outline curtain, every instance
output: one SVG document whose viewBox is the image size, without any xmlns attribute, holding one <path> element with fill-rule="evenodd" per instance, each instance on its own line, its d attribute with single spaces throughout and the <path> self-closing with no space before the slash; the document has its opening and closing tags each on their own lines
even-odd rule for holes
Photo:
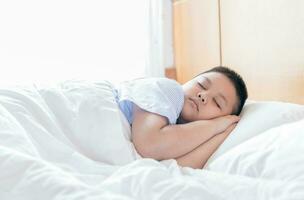
<svg viewBox="0 0 304 200">
<path fill-rule="evenodd" d="M 144 76 L 163 76 L 164 67 L 170 65 L 173 59 L 172 52 L 166 53 L 172 50 L 172 37 L 167 35 L 172 33 L 164 27 L 170 27 L 172 23 L 167 21 L 165 26 L 164 14 L 170 16 L 170 7 L 171 1 L 151 0 L 92 0 L 88 1 L 82 0 L 54 0 L 50 1 L 32 0 L 11 0 L 9 1 L 0 1 L 0 82 L 22 83 L 27 82 L 50 82 L 74 78 L 89 79 L 105 79 L 116 82 Z"/>
<path fill-rule="evenodd" d="M 147 59 L 148 59 L 146 67 L 146 74 L 150 76 L 164 76 L 164 72 L 165 68 L 173 67 L 173 47 L 172 12 L 172 4 L 171 0 L 150 0 L 148 9 L 149 13 L 149 17 L 147 19 L 150 21 L 147 23 L 148 27 L 148 33 L 149 37 L 148 42 L 149 43 L 148 48 L 148 55 Z"/>
</svg>

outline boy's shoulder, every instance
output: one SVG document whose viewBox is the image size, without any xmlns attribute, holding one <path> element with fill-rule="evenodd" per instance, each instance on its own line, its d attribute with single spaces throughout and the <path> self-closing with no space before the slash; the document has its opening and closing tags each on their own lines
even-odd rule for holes
<svg viewBox="0 0 304 200">
<path fill-rule="evenodd" d="M 153 83 L 160 83 L 171 84 L 180 85 L 176 80 L 164 77 L 145 77 L 143 78 L 139 78 L 127 81 L 128 82 L 130 83 L 135 82 L 141 82 L 146 83 L 144 82 Z"/>
<path fill-rule="evenodd" d="M 125 84 L 119 91 L 121 101 L 126 99 L 131 101 L 138 106 L 143 109 L 150 112 L 159 114 L 168 118 L 170 123 L 171 124 L 175 123 L 178 116 L 181 111 L 184 101 L 184 95 L 182 87 L 177 81 L 171 79 L 165 78 L 142 78 L 133 80 Z"/>
<path fill-rule="evenodd" d="M 179 93 L 183 93 L 182 87 L 181 84 L 176 81 L 172 79 L 161 77 L 151 77 L 147 78 L 140 78 L 127 81 L 123 82 L 120 86 L 124 88 L 131 88 L 137 90 L 143 90 L 148 89 L 155 90 L 155 89 L 166 92 L 171 91 L 175 91 Z"/>
</svg>

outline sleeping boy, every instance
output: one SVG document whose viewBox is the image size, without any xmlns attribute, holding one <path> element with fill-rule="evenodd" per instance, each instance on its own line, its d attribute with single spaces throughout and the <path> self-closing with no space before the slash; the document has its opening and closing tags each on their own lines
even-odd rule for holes
<svg viewBox="0 0 304 200">
<path fill-rule="evenodd" d="M 180 166 L 186 166 L 194 168 L 203 168 L 208 159 L 217 148 L 234 128 L 239 120 L 239 115 L 247 97 L 247 91 L 246 86 L 241 76 L 234 71 L 226 67 L 219 66 L 204 72 L 198 75 L 183 85 L 181 85 L 173 80 L 165 78 L 146 78 L 125 82 L 116 88 L 116 100 L 121 110 L 124 114 L 131 126 L 132 134 L 132 141 L 137 151 L 142 157 L 151 158 L 158 160 L 175 159 Z"/>
</svg>

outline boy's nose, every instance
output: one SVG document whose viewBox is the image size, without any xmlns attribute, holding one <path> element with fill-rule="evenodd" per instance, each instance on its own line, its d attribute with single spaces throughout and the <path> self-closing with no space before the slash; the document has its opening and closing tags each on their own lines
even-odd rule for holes
<svg viewBox="0 0 304 200">
<path fill-rule="evenodd" d="M 208 99 L 207 95 L 206 95 L 199 93 L 198 92 L 198 96 L 200 100 L 201 100 L 203 104 L 206 104 Z"/>
</svg>

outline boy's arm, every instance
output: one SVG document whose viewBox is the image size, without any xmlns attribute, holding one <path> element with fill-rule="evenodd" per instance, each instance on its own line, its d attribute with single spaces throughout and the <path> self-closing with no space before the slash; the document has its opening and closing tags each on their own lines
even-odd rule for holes
<svg viewBox="0 0 304 200">
<path fill-rule="evenodd" d="M 138 153 L 142 156 L 152 158 L 159 160 L 176 158 L 185 154 L 191 151 L 214 136 L 226 130 L 229 125 L 238 121 L 238 117 L 234 116 L 223 117 L 212 120 L 202 120 L 180 125 L 167 125 L 167 120 L 165 117 L 145 111 L 135 106 L 132 127 L 132 141 Z"/>
<path fill-rule="evenodd" d="M 215 136 L 205 143 L 202 144 L 198 147 L 192 151 L 187 154 L 177 158 L 176 160 L 179 165 L 183 167 L 191 167 L 196 169 L 202 169 L 210 157 L 217 149 L 223 142 L 235 127 L 236 125 L 237 124 L 233 124 L 225 131 L 221 134 L 219 134 Z"/>
</svg>

